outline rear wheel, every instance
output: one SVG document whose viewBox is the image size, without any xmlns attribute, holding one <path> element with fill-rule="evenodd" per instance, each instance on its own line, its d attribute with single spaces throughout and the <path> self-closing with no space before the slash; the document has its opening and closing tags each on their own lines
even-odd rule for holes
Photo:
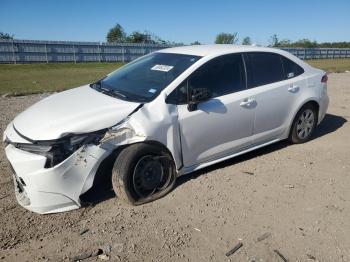
<svg viewBox="0 0 350 262">
<path fill-rule="evenodd" d="M 289 137 L 289 141 L 293 143 L 303 143 L 309 141 L 313 133 L 317 123 L 317 111 L 315 107 L 311 104 L 306 104 L 300 109 L 295 118 L 293 122 L 291 131 Z"/>
<path fill-rule="evenodd" d="M 176 177 L 176 172 L 174 163 L 169 153 L 158 146 L 150 144 L 145 144 L 141 143 L 132 145 L 126 148 L 121 152 L 116 161 L 113 169 L 112 180 L 114 190 L 118 198 L 125 202 L 133 205 L 137 205 L 153 201 L 162 197 L 171 191 L 175 183 Z"/>
</svg>

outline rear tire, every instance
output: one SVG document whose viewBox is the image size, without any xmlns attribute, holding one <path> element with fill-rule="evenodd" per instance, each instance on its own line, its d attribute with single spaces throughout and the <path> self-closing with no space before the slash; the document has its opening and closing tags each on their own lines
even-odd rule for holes
<svg viewBox="0 0 350 262">
<path fill-rule="evenodd" d="M 143 143 L 138 143 L 126 147 L 119 155 L 114 165 L 112 173 L 112 180 L 113 188 L 118 198 L 127 204 L 138 205 L 153 201 L 162 197 L 171 191 L 175 184 L 176 176 L 176 171 L 174 162 L 171 156 L 167 151 L 156 145 Z"/>
<path fill-rule="evenodd" d="M 305 104 L 298 112 L 293 121 L 289 137 L 288 139 L 291 143 L 296 144 L 304 143 L 310 140 L 315 129 L 317 124 L 317 111 L 314 105 L 310 104 Z"/>
</svg>

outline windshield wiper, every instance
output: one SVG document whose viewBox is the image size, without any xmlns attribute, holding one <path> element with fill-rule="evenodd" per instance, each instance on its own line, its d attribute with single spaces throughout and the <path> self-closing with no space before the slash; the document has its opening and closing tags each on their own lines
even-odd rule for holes
<svg viewBox="0 0 350 262">
<path fill-rule="evenodd" d="M 124 94 L 117 90 L 113 90 L 108 88 L 102 87 L 101 81 L 98 81 L 90 85 L 90 87 L 104 94 L 114 97 L 125 99 L 129 98 Z"/>
<path fill-rule="evenodd" d="M 128 96 L 127 96 L 119 91 L 120 90 L 113 90 L 101 87 L 100 90 L 101 88 L 102 92 L 108 95 L 115 97 L 124 99 L 128 99 Z"/>
<path fill-rule="evenodd" d="M 119 90 L 115 90 L 103 87 L 100 85 L 98 88 L 99 91 L 105 94 L 113 97 L 120 98 L 124 100 L 128 99 L 128 95 L 127 97 L 123 92 L 122 94 Z"/>
<path fill-rule="evenodd" d="M 112 90 L 109 92 L 111 92 L 116 95 L 120 97 L 124 97 L 122 98 L 126 99 L 129 97 L 117 90 Z"/>
<path fill-rule="evenodd" d="M 145 102 L 148 100 L 145 98 L 141 97 L 137 97 L 137 98 L 132 95 L 132 96 L 123 91 L 111 89 L 107 86 L 104 85 L 103 86 L 101 81 L 98 81 L 89 85 L 89 86 L 97 91 L 112 97 L 119 98 L 123 100 L 137 102 Z"/>
</svg>

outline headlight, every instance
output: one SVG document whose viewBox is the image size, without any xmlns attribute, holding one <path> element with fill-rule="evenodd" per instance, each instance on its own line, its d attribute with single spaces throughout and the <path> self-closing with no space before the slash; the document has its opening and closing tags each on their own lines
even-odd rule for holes
<svg viewBox="0 0 350 262">
<path fill-rule="evenodd" d="M 31 144 L 16 144 L 15 147 L 24 151 L 25 151 L 37 154 L 44 155 L 49 152 L 52 148 L 53 147 L 49 145 Z"/>
<path fill-rule="evenodd" d="M 60 139 L 53 141 L 37 141 L 32 144 L 15 144 L 16 148 L 29 152 L 45 156 L 47 159 L 45 166 L 45 168 L 49 168 L 54 166 L 60 163 L 66 159 L 71 155 L 77 150 L 84 145 L 91 144 L 98 144 L 104 135 L 106 131 L 95 132 L 89 134 L 73 135 L 69 135 Z"/>
</svg>

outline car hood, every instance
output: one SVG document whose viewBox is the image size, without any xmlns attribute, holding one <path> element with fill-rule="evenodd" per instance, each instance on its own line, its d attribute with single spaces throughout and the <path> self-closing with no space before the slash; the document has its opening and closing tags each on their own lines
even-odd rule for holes
<svg viewBox="0 0 350 262">
<path fill-rule="evenodd" d="M 95 131 L 110 127 L 121 121 L 140 105 L 139 103 L 129 102 L 105 95 L 93 89 L 88 85 L 61 92 L 50 96 L 36 103 L 20 114 L 14 119 L 13 124 L 16 130 L 22 135 L 32 140 L 51 140 L 60 138 L 70 133 L 86 133 Z"/>
</svg>

